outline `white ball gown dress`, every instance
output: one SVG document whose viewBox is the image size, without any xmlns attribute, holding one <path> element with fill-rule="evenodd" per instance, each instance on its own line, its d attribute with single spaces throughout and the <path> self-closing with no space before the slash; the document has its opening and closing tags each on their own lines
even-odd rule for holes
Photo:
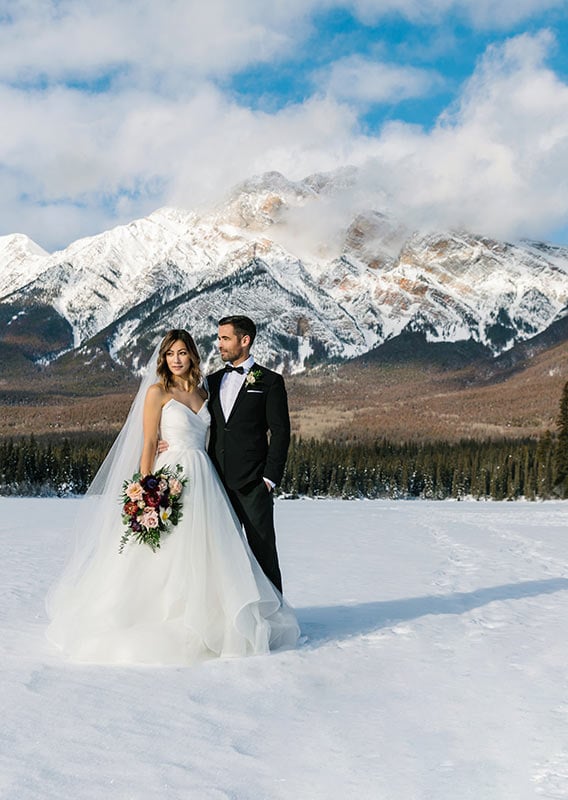
<svg viewBox="0 0 568 800">
<path fill-rule="evenodd" d="M 294 613 L 261 570 L 248 545 L 240 525 L 205 448 L 210 419 L 206 400 L 198 413 L 172 398 L 162 408 L 160 436 L 169 442 L 169 449 L 156 458 L 155 468 L 180 464 L 188 481 L 182 495 L 183 517 L 162 539 L 161 547 L 154 553 L 149 546 L 130 541 L 119 554 L 120 537 L 124 531 L 120 516 L 119 490 L 111 503 L 104 504 L 99 530 L 88 557 L 62 577 L 49 596 L 47 606 L 51 620 L 46 636 L 73 661 L 93 663 L 186 665 L 216 657 L 241 657 L 296 646 L 300 632 Z M 86 500 L 84 513 L 98 516 L 97 499 Z"/>
</svg>

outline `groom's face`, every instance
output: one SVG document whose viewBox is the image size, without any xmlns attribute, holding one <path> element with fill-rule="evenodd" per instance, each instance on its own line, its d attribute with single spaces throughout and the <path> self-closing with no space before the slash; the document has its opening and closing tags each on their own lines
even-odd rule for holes
<svg viewBox="0 0 568 800">
<path fill-rule="evenodd" d="M 229 361 L 236 365 L 248 358 L 250 343 L 250 338 L 247 334 L 241 337 L 236 333 L 232 324 L 228 324 L 219 326 L 218 333 L 218 344 L 221 357 L 224 362 Z"/>
</svg>

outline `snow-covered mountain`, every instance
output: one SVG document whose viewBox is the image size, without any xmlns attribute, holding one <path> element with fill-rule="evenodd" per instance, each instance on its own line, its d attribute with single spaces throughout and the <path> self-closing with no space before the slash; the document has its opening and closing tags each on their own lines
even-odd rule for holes
<svg viewBox="0 0 568 800">
<path fill-rule="evenodd" d="M 0 237 L 0 298 L 27 284 L 44 271 L 49 254 L 37 245 L 27 236 L 20 234 L 15 234 Z"/>
<path fill-rule="evenodd" d="M 510 244 L 466 233 L 413 233 L 384 213 L 360 207 L 348 213 L 352 169 L 293 182 L 278 173 L 267 173 L 238 186 L 222 204 L 201 213 L 163 208 L 143 219 L 76 242 L 64 250 L 49 255 L 20 234 L 0 238 L 0 341 L 22 349 L 29 357 L 47 364 L 72 350 L 85 361 L 96 360 L 98 352 L 108 352 L 114 360 L 135 370 L 153 342 L 170 327 L 188 327 L 194 334 L 208 360 L 214 356 L 217 319 L 227 313 L 247 313 L 258 321 L 261 333 L 254 351 L 259 359 L 280 368 L 298 371 L 309 362 L 358 356 L 407 330 L 424 331 L 430 341 L 475 340 L 496 354 L 543 331 L 564 313 L 568 303 L 568 249 L 530 242 Z"/>
</svg>

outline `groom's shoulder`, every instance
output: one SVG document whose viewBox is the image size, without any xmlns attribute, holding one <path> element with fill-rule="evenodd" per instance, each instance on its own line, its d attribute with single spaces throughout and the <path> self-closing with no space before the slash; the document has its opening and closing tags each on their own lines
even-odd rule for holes
<svg viewBox="0 0 568 800">
<path fill-rule="evenodd" d="M 223 368 L 214 371 L 207 374 L 207 378 L 208 380 L 221 378 L 225 371 L 223 366 Z"/>
<path fill-rule="evenodd" d="M 254 370 L 257 369 L 261 371 L 263 376 L 263 379 L 270 383 L 283 383 L 284 381 L 283 376 L 279 373 L 264 366 L 255 362 L 252 369 Z"/>
<path fill-rule="evenodd" d="M 215 387 L 219 385 L 224 374 L 224 368 L 207 374 L 206 379 L 208 386 L 212 386 Z"/>
</svg>

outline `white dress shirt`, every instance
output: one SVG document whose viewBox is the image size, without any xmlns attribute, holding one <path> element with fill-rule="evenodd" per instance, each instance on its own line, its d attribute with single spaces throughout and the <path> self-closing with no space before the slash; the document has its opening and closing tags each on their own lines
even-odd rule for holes
<svg viewBox="0 0 568 800">
<path fill-rule="evenodd" d="M 220 390 L 220 401 L 225 420 L 228 420 L 238 394 L 243 385 L 247 375 L 254 363 L 254 357 L 251 355 L 246 361 L 239 365 L 243 367 L 243 374 L 233 371 L 224 374 L 221 381 Z"/>
</svg>

